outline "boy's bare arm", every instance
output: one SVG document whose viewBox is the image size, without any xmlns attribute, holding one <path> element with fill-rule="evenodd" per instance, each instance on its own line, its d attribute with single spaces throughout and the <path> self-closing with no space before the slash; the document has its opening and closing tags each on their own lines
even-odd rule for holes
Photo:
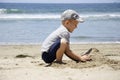
<svg viewBox="0 0 120 80">
<path fill-rule="evenodd" d="M 91 60 L 90 55 L 88 55 L 92 50 L 92 48 L 88 50 L 85 54 L 81 56 L 82 55 L 78 55 L 76 54 L 71 50 L 70 49 L 69 44 L 66 49 L 65 53 L 68 57 L 77 62 L 83 61 L 81 62 L 90 61 Z"/>
<path fill-rule="evenodd" d="M 65 52 L 66 55 L 73 60 L 78 62 L 81 61 L 81 56 L 76 54 L 71 50 L 70 51 L 69 43 L 68 45 Z"/>
</svg>

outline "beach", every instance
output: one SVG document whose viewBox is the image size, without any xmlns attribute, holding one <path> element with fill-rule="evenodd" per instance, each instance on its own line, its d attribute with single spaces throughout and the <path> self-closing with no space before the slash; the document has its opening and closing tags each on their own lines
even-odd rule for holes
<svg viewBox="0 0 120 80">
<path fill-rule="evenodd" d="M 120 27 L 119 28 L 120 22 L 120 3 L 89 3 L 91 4 L 85 3 L 75 3 L 67 4 L 60 3 L 56 4 L 48 3 L 40 4 L 42 3 L 0 3 L 0 80 L 120 80 L 120 31 L 119 33 Z M 85 19 L 85 23 L 80 23 L 75 31 L 71 34 L 70 41 L 72 43 L 70 47 L 76 54 L 81 55 L 85 52 L 91 48 L 92 48 L 92 52 L 90 53 L 92 60 L 87 62 L 81 62 L 77 63 L 73 61 L 64 55 L 63 58 L 63 62 L 66 64 L 58 64 L 54 62 L 50 65 L 45 63 L 44 62 L 41 58 L 41 54 L 40 49 L 41 49 L 41 45 L 48 35 L 58 28 L 61 24 L 61 20 L 60 17 L 62 12 L 66 10 L 67 9 L 71 9 L 75 10 L 79 13 L 81 17 Z"/>
<path fill-rule="evenodd" d="M 117 25 L 120 25 L 120 9 L 119 7 L 120 3 L 104 3 L 98 4 L 99 3 L 83 4 L 85 3 L 78 4 L 80 3 L 74 4 L 52 4 L 46 3 L 48 4 L 24 3 L 0 3 L 0 80 L 120 80 L 120 31 L 119 33 L 120 27 Z M 62 12 L 67 9 L 71 9 L 75 10 L 79 13 L 81 17 L 85 19 L 85 23 L 80 23 L 77 28 L 71 35 L 70 43 L 71 42 L 72 43 L 71 48 L 76 54 L 81 55 L 89 49 L 92 48 L 92 52 L 90 53 L 92 60 L 87 62 L 81 62 L 77 63 L 73 61 L 64 55 L 63 60 L 64 64 L 58 64 L 54 62 L 50 65 L 45 63 L 44 62 L 41 58 L 41 51 L 40 53 L 41 45 L 42 43 L 49 34 L 58 28 L 61 24 L 60 17 Z"/>
<path fill-rule="evenodd" d="M 0 80 L 49 80 L 47 79 L 54 80 L 107 80 L 105 79 L 112 80 L 120 80 L 120 44 L 118 43 L 89 43 L 85 44 L 71 44 L 71 49 L 79 55 L 83 54 L 86 51 L 91 48 L 93 49 L 91 53 L 90 52 L 92 60 L 87 62 L 81 62 L 77 63 L 73 61 L 64 55 L 63 60 L 64 63 L 65 61 L 65 64 L 60 64 L 54 63 L 51 65 L 46 64 L 41 58 L 41 54 L 40 51 L 41 45 L 37 44 L 33 45 L 34 44 L 24 45 L 4 45 L 0 45 Z"/>
</svg>

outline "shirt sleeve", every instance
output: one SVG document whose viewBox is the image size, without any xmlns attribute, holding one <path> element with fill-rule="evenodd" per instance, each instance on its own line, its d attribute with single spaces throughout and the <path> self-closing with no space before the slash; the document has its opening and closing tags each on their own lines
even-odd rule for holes
<svg viewBox="0 0 120 80">
<path fill-rule="evenodd" d="M 60 38 L 64 38 L 68 43 L 70 42 L 69 38 L 70 40 L 70 34 L 66 32 L 62 33 L 60 36 Z"/>
</svg>

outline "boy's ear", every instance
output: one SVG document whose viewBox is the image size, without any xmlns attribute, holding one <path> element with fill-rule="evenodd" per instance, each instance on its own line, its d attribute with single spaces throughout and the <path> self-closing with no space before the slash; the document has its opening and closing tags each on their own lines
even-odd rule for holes
<svg viewBox="0 0 120 80">
<path fill-rule="evenodd" d="M 66 19 L 65 24 L 69 24 L 69 20 L 67 20 Z"/>
</svg>

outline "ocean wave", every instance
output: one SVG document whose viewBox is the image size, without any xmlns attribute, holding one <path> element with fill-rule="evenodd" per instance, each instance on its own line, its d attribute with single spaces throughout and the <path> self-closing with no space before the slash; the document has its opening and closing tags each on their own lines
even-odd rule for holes
<svg viewBox="0 0 120 80">
<path fill-rule="evenodd" d="M 0 19 L 14 20 L 21 19 L 56 19 L 60 18 L 60 15 L 48 14 L 8 14 L 6 15 L 0 15 Z"/>
<path fill-rule="evenodd" d="M 84 18 L 89 19 L 94 19 L 92 20 L 97 19 L 103 19 L 101 20 L 108 19 L 120 19 L 120 14 L 116 13 L 107 13 L 105 14 L 94 14 L 90 15 L 92 14 L 84 15 L 83 16 Z"/>
<path fill-rule="evenodd" d="M 102 37 L 104 36 L 100 37 L 102 36 L 97 37 L 99 36 L 72 36 L 71 38 L 81 39 L 94 38 L 100 38 L 113 39 L 118 39 L 116 38 L 120 39 L 120 37 L 118 36 L 113 36 L 107 37 L 109 36 L 105 37 L 107 36 Z"/>
<path fill-rule="evenodd" d="M 9 20 L 16 20 L 23 19 L 21 20 L 30 19 L 36 19 L 40 20 L 45 19 L 60 19 L 60 14 L 50 13 L 46 13 L 42 14 L 44 13 L 40 13 L 38 14 L 0 14 L 0 19 L 3 20 L 3 19 L 6 20 L 6 19 Z M 81 17 L 85 19 L 85 20 L 89 19 L 87 20 L 100 20 L 113 19 L 120 19 L 120 14 L 91 14 L 93 15 L 89 14 L 81 14 Z"/>
<path fill-rule="evenodd" d="M 2 8 L 1 10 L 0 8 L 0 14 L 5 14 L 18 13 L 23 13 L 23 11 L 18 9 L 6 9 Z"/>
<path fill-rule="evenodd" d="M 120 42 L 120 37 L 118 36 L 108 36 L 110 37 L 106 36 L 103 37 L 99 36 L 100 37 L 96 36 L 72 36 L 71 38 L 75 39 L 79 41 L 88 41 L 86 40 L 93 41 L 108 41 L 113 42 L 111 41 Z"/>
</svg>

